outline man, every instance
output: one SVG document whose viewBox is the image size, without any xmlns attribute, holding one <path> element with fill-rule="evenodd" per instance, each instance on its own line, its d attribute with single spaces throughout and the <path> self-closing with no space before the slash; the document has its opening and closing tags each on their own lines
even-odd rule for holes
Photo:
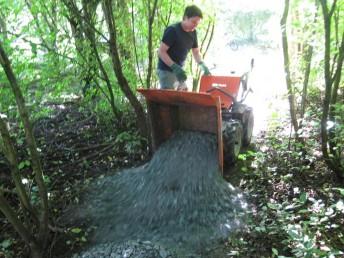
<svg viewBox="0 0 344 258">
<path fill-rule="evenodd" d="M 183 68 L 188 53 L 191 48 L 194 59 L 199 65 L 205 75 L 210 75 L 209 70 L 202 60 L 198 45 L 197 34 L 195 30 L 203 17 L 202 12 L 197 6 L 193 5 L 186 7 L 182 22 L 177 23 L 167 27 L 165 30 L 158 53 L 159 59 L 157 71 L 161 89 L 170 89 L 187 90 L 185 83 L 187 76 Z"/>
</svg>

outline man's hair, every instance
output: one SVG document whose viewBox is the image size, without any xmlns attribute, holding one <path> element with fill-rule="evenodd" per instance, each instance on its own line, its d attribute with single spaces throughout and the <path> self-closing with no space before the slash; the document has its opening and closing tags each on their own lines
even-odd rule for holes
<svg viewBox="0 0 344 258">
<path fill-rule="evenodd" d="M 192 17 L 198 17 L 203 18 L 203 15 L 201 10 L 195 5 L 190 5 L 185 8 L 184 15 L 183 17 L 191 18 Z"/>
</svg>

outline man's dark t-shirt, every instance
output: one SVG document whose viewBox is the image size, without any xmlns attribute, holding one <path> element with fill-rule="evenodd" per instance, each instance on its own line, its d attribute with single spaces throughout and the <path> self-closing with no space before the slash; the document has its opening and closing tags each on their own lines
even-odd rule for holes
<svg viewBox="0 0 344 258">
<path fill-rule="evenodd" d="M 167 27 L 164 32 L 163 39 L 162 37 L 162 42 L 166 44 L 169 48 L 167 52 L 171 59 L 176 63 L 181 66 L 183 66 L 186 59 L 188 53 L 191 48 L 198 48 L 197 34 L 195 30 L 191 32 L 187 32 L 182 29 L 181 23 L 177 23 Z M 167 66 L 159 57 L 158 69 L 163 70 L 172 71 L 169 66 Z"/>
</svg>

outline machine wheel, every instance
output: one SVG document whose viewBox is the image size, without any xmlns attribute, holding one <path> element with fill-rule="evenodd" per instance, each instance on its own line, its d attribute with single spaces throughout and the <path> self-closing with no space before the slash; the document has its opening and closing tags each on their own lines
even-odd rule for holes
<svg viewBox="0 0 344 258">
<path fill-rule="evenodd" d="M 250 145 L 253 131 L 254 121 L 254 117 L 252 108 L 248 108 L 245 112 L 243 124 L 243 146 L 247 147 L 248 146 Z"/>
<path fill-rule="evenodd" d="M 242 146 L 243 132 L 243 128 L 240 122 L 241 121 L 234 120 L 230 120 L 232 121 L 223 121 L 222 127 L 223 145 L 224 162 L 228 164 L 232 164 L 235 163 L 240 152 Z"/>
</svg>

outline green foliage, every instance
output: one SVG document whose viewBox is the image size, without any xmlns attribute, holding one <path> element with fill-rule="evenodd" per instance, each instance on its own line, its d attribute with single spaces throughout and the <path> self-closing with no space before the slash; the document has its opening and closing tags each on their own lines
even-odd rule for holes
<svg viewBox="0 0 344 258">
<path fill-rule="evenodd" d="M 67 240 L 66 243 L 69 246 L 75 246 L 75 245 L 79 246 L 87 242 L 88 234 L 88 232 L 78 227 L 75 227 L 70 229 L 71 236 L 71 240 Z"/>
<path fill-rule="evenodd" d="M 333 188 L 333 190 L 335 190 L 339 191 L 339 192 L 343 197 L 344 195 L 344 188 Z"/>
<path fill-rule="evenodd" d="M 333 106 L 334 112 L 334 121 L 331 121 L 331 123 L 329 123 L 329 128 L 331 125 L 330 131 L 333 135 L 332 140 L 335 145 L 336 158 L 337 157 L 339 157 L 341 161 L 342 166 L 344 166 L 344 103 L 337 103 Z"/>
<path fill-rule="evenodd" d="M 13 257 L 14 254 L 12 250 L 11 249 L 13 248 L 11 248 L 13 244 L 13 240 L 9 238 L 7 238 L 3 240 L 0 243 L 0 254 L 4 254 L 6 258 L 7 257 Z"/>
<path fill-rule="evenodd" d="M 267 29 L 264 26 L 268 21 L 273 14 L 270 10 L 259 10 L 255 11 L 239 11 L 233 12 L 228 15 L 229 18 L 227 22 L 227 26 L 226 30 L 231 32 L 231 39 L 246 41 L 252 43 L 257 42 L 259 37 L 267 33 Z"/>
<path fill-rule="evenodd" d="M 328 178 L 324 180 L 322 178 L 329 173 L 325 165 L 311 154 L 317 151 L 320 143 L 311 138 L 318 135 L 309 133 L 307 143 L 301 146 L 295 142 L 290 142 L 283 130 L 285 126 L 281 125 L 268 133 L 257 152 L 244 154 L 239 157 L 246 163 L 245 167 L 247 172 L 243 174 L 240 186 L 248 195 L 253 203 L 252 212 L 248 221 L 247 235 L 233 236 L 241 241 L 229 240 L 230 250 L 237 252 L 238 257 L 247 257 L 254 256 L 254 250 L 260 249 L 262 244 L 265 248 L 261 252 L 261 257 L 335 257 L 343 255 L 343 226 L 341 222 L 344 212 L 344 189 L 329 182 Z"/>
<path fill-rule="evenodd" d="M 141 152 L 143 148 L 147 143 L 145 139 L 140 136 L 139 136 L 137 132 L 133 133 L 125 131 L 121 133 L 116 136 L 115 142 L 119 149 L 126 151 L 124 152 L 130 155 L 134 155 Z"/>
<path fill-rule="evenodd" d="M 22 161 L 20 162 L 18 167 L 19 169 L 20 170 L 26 167 L 29 167 L 31 164 L 29 160 L 24 160 L 26 161 Z"/>
<path fill-rule="evenodd" d="M 330 172 L 326 170 L 315 171 L 315 162 L 319 162 L 319 155 L 317 131 L 320 127 L 319 119 L 322 111 L 324 50 L 323 36 L 324 32 L 320 9 L 316 9 L 313 1 L 291 1 L 294 20 L 290 19 L 293 39 L 290 43 L 293 80 L 296 96 L 299 104 L 303 83 L 303 72 L 307 62 L 302 58 L 307 50 L 306 46 L 312 46 L 314 50 L 307 101 L 309 108 L 305 114 L 303 126 L 299 134 L 308 141 L 300 145 L 281 137 L 274 136 L 281 128 L 281 118 L 279 113 L 272 114 L 272 120 L 269 125 L 272 133 L 268 135 L 262 149 L 255 152 L 249 151 L 239 156 L 240 161 L 244 164 L 241 169 L 244 175 L 242 185 L 252 197 L 256 198 L 257 210 L 248 225 L 250 236 L 241 236 L 229 242 L 234 248 L 231 254 L 240 256 L 243 251 L 252 249 L 252 238 L 266 240 L 266 252 L 271 256 L 322 257 L 336 256 L 343 247 L 343 229 L 340 219 L 343 215 L 343 201 L 344 189 L 337 185 L 321 183 Z M 99 93 L 107 90 L 103 75 L 99 71 L 99 65 L 95 58 L 94 50 L 86 38 L 76 39 L 70 23 L 66 6 L 60 1 L 31 1 L 30 7 L 23 1 L 0 0 L 0 17 L 4 19 L 8 33 L 0 33 L 0 39 L 9 55 L 14 71 L 17 76 L 26 101 L 32 112 L 33 120 L 51 116 L 53 109 L 43 105 L 48 102 L 66 102 L 80 96 L 85 83 L 84 79 L 91 73 L 99 84 L 100 90 L 96 87 L 92 88 L 82 104 L 91 104 L 98 119 L 107 124 L 107 129 L 112 132 L 116 151 L 124 159 L 128 156 L 138 156 L 146 150 L 147 141 L 138 135 L 136 131 L 135 117 L 126 98 L 120 88 L 113 70 L 106 38 L 107 32 L 100 6 L 93 10 L 94 35 L 98 52 L 109 78 L 116 106 L 124 112 L 123 121 L 114 121 L 109 104 L 105 97 L 109 95 Z M 154 1 L 117 1 L 118 6 L 114 8 L 119 51 L 123 70 L 133 92 L 138 87 L 144 87 L 148 68 L 148 15 Z M 265 26 L 274 14 L 268 11 L 242 11 L 228 13 L 227 30 L 231 33 L 230 37 L 254 42 L 267 33 Z M 173 23 L 181 21 L 186 2 L 182 0 L 173 1 L 161 0 L 158 4 L 153 24 L 152 36 L 153 74 L 155 70 L 157 58 L 156 52 L 165 27 Z M 340 95 L 336 103 L 331 107 L 333 111 L 332 132 L 334 136 L 331 143 L 335 145 L 335 150 L 343 163 L 344 129 L 344 108 Z M 0 112 L 6 114 L 12 124 L 19 115 L 3 69 L 0 67 Z M 331 48 L 333 56 L 338 55 L 338 40 L 344 28 L 343 1 L 339 0 L 335 12 L 337 23 L 332 23 Z M 210 1 L 197 1 L 204 13 L 204 18 L 197 30 L 200 43 L 204 40 L 208 23 L 215 21 L 215 8 Z M 87 232 L 76 226 L 69 231 L 74 237 L 70 244 L 80 243 L 87 240 Z M 8 254 L 14 243 L 9 238 L 0 242 L 0 251 Z M 38 188 L 30 182 L 31 203 L 38 204 Z M 31 167 L 30 160 L 23 159 L 18 166 L 22 174 Z M 23 138 L 19 131 L 15 137 L 19 148 L 25 147 Z M 52 178 L 44 176 L 44 181 L 50 187 Z M 338 93 L 342 94 L 344 84 L 340 85 Z M 76 0 L 77 5 L 81 6 L 81 1 Z M 85 28 L 85 24 L 79 24 L 81 28 Z M 290 135 L 288 130 L 282 135 Z M 78 45 L 82 51 L 77 50 Z"/>
<path fill-rule="evenodd" d="M 30 8 L 23 2 L 13 2 L 7 3 L 7 8 L 1 9 L 4 14 L 4 20 L 7 25 L 8 30 L 7 37 L 3 38 L 4 43 L 15 73 L 17 77 L 27 103 L 33 106 L 33 110 L 38 105 L 47 100 L 47 96 L 58 96 L 70 89 L 69 85 L 71 81 L 69 76 L 65 76 L 70 72 L 67 68 L 68 64 L 66 56 L 71 52 L 70 44 L 67 44 L 71 37 L 66 37 L 64 28 L 66 20 L 59 13 L 59 5 L 54 6 L 53 2 L 35 1 L 31 3 Z M 13 112 L 8 108 L 13 105 L 13 98 L 6 88 L 0 87 L 0 94 L 2 94 L 1 109 L 9 112 Z M 0 83 L 8 84 L 6 81 L 0 81 Z M 0 76 L 1 80 L 7 77 Z M 21 17 L 27 17 L 23 21 Z M 0 34 L 1 38 L 5 34 Z M 3 72 L 1 68 L 0 74 Z M 10 50 L 15 49 L 15 51 Z"/>
<path fill-rule="evenodd" d="M 85 79 L 90 78 L 92 86 L 91 96 L 98 95 L 99 102 L 110 96 L 104 80 L 104 76 L 100 72 L 94 50 L 82 30 L 86 29 L 86 26 L 79 26 L 81 35 L 77 40 L 70 21 L 70 16 L 74 17 L 77 23 L 83 23 L 79 20 L 82 13 L 69 12 L 68 8 L 60 1 L 41 1 L 17 2 L 1 1 L 1 17 L 4 17 L 9 31 L 5 43 L 17 51 L 9 52 L 10 58 L 27 101 L 37 113 L 42 108 L 40 104 L 46 102 L 61 102 L 69 100 L 66 95 L 80 95 L 85 84 Z M 163 31 L 167 25 L 181 20 L 186 4 L 184 0 L 172 1 L 163 0 L 158 2 L 157 8 L 152 25 L 152 45 L 150 51 L 147 39 L 149 35 L 148 25 L 150 12 L 153 8 L 153 1 L 135 1 L 119 2 L 114 11 L 119 52 L 121 61 L 121 66 L 132 90 L 136 91 L 136 87 L 145 87 L 148 68 L 148 57 L 151 50 L 152 58 L 152 85 L 156 84 L 156 79 L 155 73 L 157 58 L 156 50 L 159 46 Z M 123 101 L 124 95 L 118 84 L 113 69 L 108 47 L 104 37 L 108 37 L 103 15 L 99 4 L 97 6 L 90 8 L 91 19 L 89 23 L 91 32 L 94 36 L 97 50 L 100 58 L 108 75 L 115 98 L 115 104 L 124 107 L 128 103 Z M 200 43 L 205 34 L 208 22 L 213 19 L 212 5 L 205 1 L 200 2 L 205 15 L 202 24 L 198 28 Z M 8 113 L 8 107 L 13 105 L 13 97 L 4 97 L 1 106 Z M 5 88 L 0 87 L 1 95 L 9 96 Z M 4 76 L 0 76 L 0 84 L 6 84 Z M 21 23 L 20 17 L 28 17 Z M 82 3 L 76 0 L 77 5 Z"/>
</svg>

